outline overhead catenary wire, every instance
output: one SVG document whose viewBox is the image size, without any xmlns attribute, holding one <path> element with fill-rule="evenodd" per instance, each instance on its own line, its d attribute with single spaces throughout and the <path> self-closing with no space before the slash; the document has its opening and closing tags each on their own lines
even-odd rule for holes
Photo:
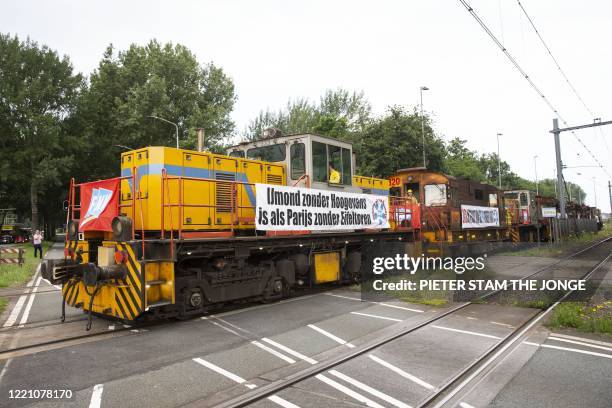
<svg viewBox="0 0 612 408">
<path fill-rule="evenodd" d="M 503 53 L 541 98 L 544 102 L 566 127 L 570 126 L 558 110 L 544 94 L 508 50 L 499 40 L 482 19 L 478 15 L 470 4 L 465 0 L 458 0 L 479 24 Z M 612 178 L 610 174 L 593 153 L 576 134 L 574 131 L 570 131 L 576 139 L 589 154 L 601 169 L 611 178 Z"/>
<path fill-rule="evenodd" d="M 550 48 L 544 39 L 541 33 L 537 28 L 533 20 L 524 7 L 520 0 L 517 0 L 517 4 L 539 39 L 545 49 L 551 58 L 560 73 L 571 90 L 594 121 L 596 116 L 578 92 L 576 88 L 560 65 L 557 59 L 553 54 Z M 601 138 L 608 152 L 610 153 L 610 149 L 600 129 L 599 128 Z"/>
<path fill-rule="evenodd" d="M 556 66 L 558 70 L 561 74 L 572 91 L 593 119 L 596 116 L 585 102 L 576 89 L 564 71 L 561 67 L 558 61 L 552 53 L 551 49 L 544 40 L 540 32 L 536 27 L 533 20 L 527 12 L 520 0 L 517 0 L 518 5 L 529 22 L 534 31 L 538 37 L 543 46 L 546 50 Z"/>
</svg>

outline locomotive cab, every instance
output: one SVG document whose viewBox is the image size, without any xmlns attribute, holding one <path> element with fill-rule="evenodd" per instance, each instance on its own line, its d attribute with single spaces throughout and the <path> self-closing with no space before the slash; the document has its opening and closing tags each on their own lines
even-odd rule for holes
<svg viewBox="0 0 612 408">
<path fill-rule="evenodd" d="M 387 180 L 354 175 L 355 162 L 351 144 L 335 139 L 313 134 L 301 134 L 281 135 L 279 131 L 272 129 L 265 129 L 263 139 L 239 144 L 228 149 L 229 156 L 260 160 L 277 164 L 284 164 L 287 170 L 286 175 L 286 185 L 344 192 L 366 193 L 382 195 L 388 195 L 388 184 Z"/>
</svg>

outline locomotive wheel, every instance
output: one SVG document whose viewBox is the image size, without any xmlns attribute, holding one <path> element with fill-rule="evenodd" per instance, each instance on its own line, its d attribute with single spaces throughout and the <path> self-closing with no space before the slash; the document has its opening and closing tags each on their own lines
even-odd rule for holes
<svg viewBox="0 0 612 408">
<path fill-rule="evenodd" d="M 284 297 L 288 296 L 289 291 L 289 287 L 282 278 L 272 278 L 269 282 L 262 296 L 262 303 L 268 303 L 282 299 Z"/>
</svg>

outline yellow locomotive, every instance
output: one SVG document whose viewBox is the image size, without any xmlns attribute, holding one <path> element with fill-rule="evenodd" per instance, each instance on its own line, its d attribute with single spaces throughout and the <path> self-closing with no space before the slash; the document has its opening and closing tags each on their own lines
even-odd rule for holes
<svg viewBox="0 0 612 408">
<path fill-rule="evenodd" d="M 362 264 L 362 248 L 366 243 L 415 239 L 414 230 L 391 219 L 387 227 L 334 231 L 294 229 L 289 231 L 259 230 L 256 225 L 256 186 L 276 186 L 310 188 L 333 194 L 355 193 L 389 197 L 389 181 L 355 175 L 352 145 L 337 140 L 310 134 L 282 136 L 278 135 L 232 147 L 227 155 L 163 147 L 148 147 L 123 153 L 121 157 L 121 177 L 78 185 L 73 179 L 70 185 L 67 223 L 68 228 L 64 260 L 45 261 L 42 267 L 43 276 L 55 284 L 62 284 L 63 305 L 62 318 L 65 305 L 80 308 L 85 312 L 130 322 L 141 318 L 182 317 L 202 313 L 217 305 L 243 299 L 274 300 L 285 296 L 295 287 L 358 280 Z M 383 216 L 394 217 L 395 204 L 382 203 Z"/>
</svg>

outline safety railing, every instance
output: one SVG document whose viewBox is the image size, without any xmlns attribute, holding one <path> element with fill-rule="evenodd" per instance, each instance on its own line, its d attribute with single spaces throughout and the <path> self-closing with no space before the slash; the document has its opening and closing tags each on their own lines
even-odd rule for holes
<svg viewBox="0 0 612 408">
<path fill-rule="evenodd" d="M 436 230 L 440 232 L 444 232 L 443 240 L 447 240 L 449 235 L 447 224 L 443 223 L 439 216 L 440 210 L 435 211 L 429 206 L 423 205 L 424 210 L 423 214 L 426 221 L 432 222 Z"/>
<path fill-rule="evenodd" d="M 421 223 L 421 216 L 420 205 L 407 197 L 400 197 L 390 196 L 389 199 L 390 213 L 389 217 L 393 228 L 397 230 L 415 230 L 420 229 Z"/>
<path fill-rule="evenodd" d="M 182 238 L 185 225 L 184 220 L 185 209 L 194 208 L 202 209 L 215 217 L 229 217 L 229 232 L 233 235 L 237 227 L 255 221 L 255 205 L 244 205 L 246 188 L 255 189 L 255 183 L 237 181 L 178 176 L 168 176 L 166 170 L 162 169 L 161 196 L 161 236 L 166 237 L 166 209 L 169 209 L 170 223 L 170 239 L 174 240 L 174 230 L 178 232 L 178 239 Z M 218 203 L 217 196 L 208 198 L 212 203 L 187 203 L 184 194 L 184 186 L 185 182 L 201 184 L 205 187 L 192 189 L 196 191 L 212 191 L 217 192 L 220 186 L 226 188 L 225 194 L 229 193 L 229 203 Z M 177 184 L 175 188 L 178 192 L 176 200 L 171 202 L 170 185 L 174 180 Z M 177 208 L 178 220 L 175 226 L 173 216 L 173 208 Z M 220 226 L 228 224 L 219 223 Z M 252 216 L 244 216 L 248 215 L 252 212 Z"/>
</svg>

